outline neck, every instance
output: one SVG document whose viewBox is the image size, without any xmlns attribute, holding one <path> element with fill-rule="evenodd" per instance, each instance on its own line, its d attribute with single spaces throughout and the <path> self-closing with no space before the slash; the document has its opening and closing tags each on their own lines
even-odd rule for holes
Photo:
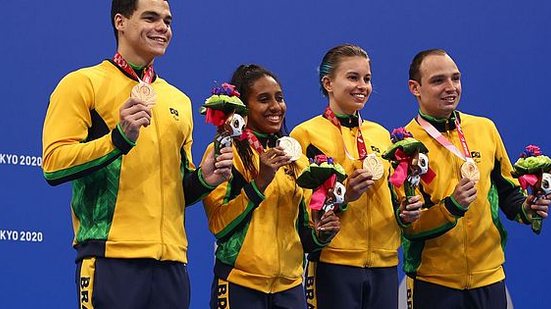
<svg viewBox="0 0 551 309">
<path fill-rule="evenodd" d="M 343 116 L 347 116 L 354 115 L 356 112 L 356 110 L 349 111 L 341 109 L 339 105 L 337 104 L 332 100 L 330 100 L 329 103 L 329 105 L 331 109 L 336 115 Z"/>
<path fill-rule="evenodd" d="M 138 55 L 132 51 L 127 49 L 120 45 L 117 51 L 134 69 L 141 69 L 153 63 L 154 58 L 152 57 L 145 57 Z"/>
<path fill-rule="evenodd" d="M 444 122 L 450 118 L 453 113 L 453 112 L 441 115 L 437 115 L 433 113 L 428 112 L 421 109 L 419 109 L 419 114 L 425 118 L 433 121 L 440 122 Z"/>
</svg>

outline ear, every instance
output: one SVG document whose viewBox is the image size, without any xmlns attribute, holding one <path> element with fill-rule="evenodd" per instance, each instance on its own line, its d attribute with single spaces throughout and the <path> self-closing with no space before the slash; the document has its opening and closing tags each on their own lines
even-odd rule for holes
<svg viewBox="0 0 551 309">
<path fill-rule="evenodd" d="M 417 97 L 420 96 L 419 88 L 420 86 L 419 82 L 418 82 L 414 80 L 409 80 L 408 82 L 408 86 L 409 90 L 413 95 Z"/>
<path fill-rule="evenodd" d="M 123 32 L 125 28 L 127 18 L 122 15 L 123 14 L 117 13 L 114 17 L 114 25 L 118 32 Z"/>
<path fill-rule="evenodd" d="M 321 82 L 323 87 L 328 93 L 332 92 L 332 82 L 328 75 L 326 75 L 322 77 Z"/>
</svg>

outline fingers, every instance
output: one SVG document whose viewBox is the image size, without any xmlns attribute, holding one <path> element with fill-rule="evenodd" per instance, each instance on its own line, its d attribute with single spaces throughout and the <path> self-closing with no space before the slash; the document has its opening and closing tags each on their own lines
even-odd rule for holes
<svg viewBox="0 0 551 309">
<path fill-rule="evenodd" d="M 455 189 L 453 194 L 453 198 L 462 206 L 466 208 L 476 199 L 477 195 L 476 184 L 472 181 L 466 178 L 462 178 L 457 185 Z"/>
<path fill-rule="evenodd" d="M 422 200 L 421 196 L 417 195 L 408 198 L 403 201 L 401 205 L 401 210 L 399 214 L 402 221 L 406 223 L 411 223 L 419 219 L 423 211 L 422 207 L 424 204 Z"/>
<path fill-rule="evenodd" d="M 214 173 L 220 176 L 225 180 L 227 180 L 231 177 L 233 164 L 233 152 L 232 147 L 225 147 L 220 150 L 220 154 L 215 160 L 214 166 L 215 168 Z"/>
<path fill-rule="evenodd" d="M 340 230 L 340 221 L 337 215 L 332 211 L 329 211 L 324 213 L 317 224 L 317 228 L 315 228 L 319 231 L 325 231 L 336 232 Z"/>
<path fill-rule="evenodd" d="M 133 141 L 136 141 L 141 127 L 147 127 L 151 122 L 151 107 L 150 107 L 142 102 L 132 98 L 129 98 L 122 106 L 119 111 L 119 115 L 121 127 L 128 138 Z"/>
<path fill-rule="evenodd" d="M 543 218 L 547 218 L 548 217 L 548 213 L 549 205 L 551 204 L 551 200 L 548 196 L 544 196 L 541 198 L 536 199 L 533 195 L 528 196 L 526 203 L 529 205 L 529 208 Z"/>
</svg>

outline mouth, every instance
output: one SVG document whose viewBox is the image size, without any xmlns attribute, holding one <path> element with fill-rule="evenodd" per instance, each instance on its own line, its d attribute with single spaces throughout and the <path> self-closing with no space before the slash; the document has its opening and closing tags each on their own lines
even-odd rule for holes
<svg viewBox="0 0 551 309">
<path fill-rule="evenodd" d="M 149 39 L 159 43 L 161 44 L 165 44 L 169 41 L 168 40 L 166 37 L 162 36 L 148 36 Z"/>
<path fill-rule="evenodd" d="M 351 95 L 353 96 L 356 101 L 364 103 L 363 102 L 367 99 L 367 95 L 364 93 L 352 93 Z"/>
<path fill-rule="evenodd" d="M 267 115 L 265 118 L 271 123 L 280 123 L 282 121 L 283 117 L 282 115 Z"/>
<path fill-rule="evenodd" d="M 455 95 L 451 95 L 443 97 L 440 99 L 448 103 L 455 103 L 457 99 L 457 96 Z"/>
</svg>

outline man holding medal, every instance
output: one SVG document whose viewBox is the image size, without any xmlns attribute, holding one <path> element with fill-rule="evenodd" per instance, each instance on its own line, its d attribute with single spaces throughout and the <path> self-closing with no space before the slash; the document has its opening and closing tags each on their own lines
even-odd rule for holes
<svg viewBox="0 0 551 309">
<path fill-rule="evenodd" d="M 408 290 L 413 290 L 413 308 L 506 308 L 505 275 L 503 268 L 506 235 L 498 215 L 500 208 L 508 218 L 528 225 L 535 212 L 545 218 L 551 201 L 549 195 L 533 203 L 534 197 L 522 195 L 517 181 L 511 177 L 512 166 L 500 136 L 493 122 L 486 118 L 469 115 L 456 110 L 461 94 L 461 73 L 452 58 L 444 50 L 435 49 L 419 52 L 411 62 L 408 85 L 410 92 L 416 97 L 419 104 L 419 113 L 405 128 L 427 146 L 431 164 L 436 176 L 430 184 L 422 182 L 418 189 L 424 198 L 424 210 L 416 221 L 409 223 L 400 222 L 404 237 L 404 270 L 408 276 Z M 404 209 L 403 204 L 398 211 L 401 219 Z M 398 197 L 404 200 L 404 192 L 398 192 Z"/>
<path fill-rule="evenodd" d="M 191 156 L 193 122 L 191 102 L 185 94 L 158 76 L 153 68 L 154 59 L 164 54 L 172 36 L 171 24 L 172 18 L 168 2 L 163 0 L 113 0 L 111 16 L 117 41 L 117 51 L 113 58 L 94 66 L 74 71 L 63 78 L 51 96 L 43 131 L 44 178 L 53 185 L 71 181 L 73 186 L 72 210 L 75 235 L 73 244 L 77 252 L 76 281 L 80 308 L 188 308 L 190 292 L 186 263 L 187 241 L 184 225 L 184 210 L 231 176 L 232 148 L 223 148 L 217 158 L 210 152 L 200 168 L 195 169 Z"/>
</svg>

